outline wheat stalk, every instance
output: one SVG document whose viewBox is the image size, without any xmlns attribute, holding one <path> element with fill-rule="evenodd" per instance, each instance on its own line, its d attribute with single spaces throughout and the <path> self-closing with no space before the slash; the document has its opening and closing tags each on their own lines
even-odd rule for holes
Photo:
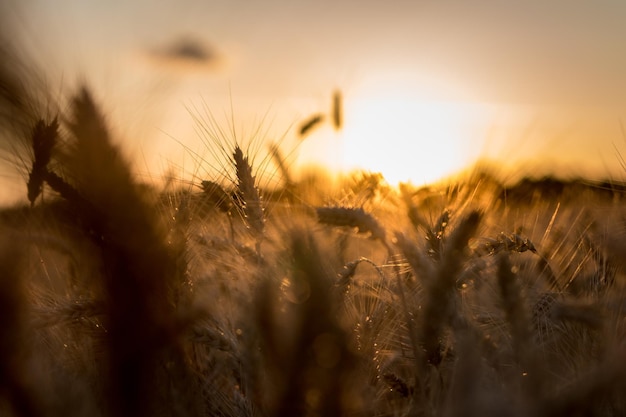
<svg viewBox="0 0 626 417">
<path fill-rule="evenodd" d="M 478 211 L 473 211 L 464 218 L 453 232 L 448 240 L 434 278 L 427 288 L 425 301 L 419 334 L 419 339 L 425 352 L 425 360 L 436 367 L 441 363 L 441 336 L 444 325 L 449 323 L 451 318 L 452 297 L 457 276 L 461 270 L 465 256 L 468 242 L 478 228 L 482 216 Z"/>
<path fill-rule="evenodd" d="M 529 314 L 526 310 L 522 293 L 517 282 L 517 277 L 509 260 L 508 254 L 502 252 L 497 259 L 497 275 L 505 316 L 510 328 L 514 352 L 518 362 L 519 370 L 518 375 L 522 380 L 523 387 L 526 395 L 535 400 L 539 399 L 543 392 L 545 376 L 540 367 L 536 366 L 536 358 L 530 345 L 531 337 Z"/>
</svg>

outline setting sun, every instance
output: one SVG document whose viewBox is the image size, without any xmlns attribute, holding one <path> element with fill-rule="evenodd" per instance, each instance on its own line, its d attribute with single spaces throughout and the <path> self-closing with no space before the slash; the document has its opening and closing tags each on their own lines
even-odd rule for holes
<svg viewBox="0 0 626 417">
<path fill-rule="evenodd" d="M 465 104 L 444 102 L 423 101 L 408 97 L 383 97 L 367 99 L 354 100 L 346 110 L 346 125 L 343 134 L 343 157 L 344 169 L 360 168 L 383 173 L 388 182 L 411 181 L 418 183 L 428 183 L 461 170 L 478 155 L 480 134 L 478 127 L 481 115 L 477 108 Z"/>
<path fill-rule="evenodd" d="M 337 171 L 365 170 L 382 173 L 390 185 L 408 181 L 418 184 L 426 184 L 460 171 L 479 156 L 486 129 L 488 113 L 486 106 L 471 105 L 466 103 L 423 100 L 403 94 L 385 96 L 346 98 L 344 127 L 337 133 L 325 125 L 303 143 L 301 162 L 316 162 Z"/>
</svg>

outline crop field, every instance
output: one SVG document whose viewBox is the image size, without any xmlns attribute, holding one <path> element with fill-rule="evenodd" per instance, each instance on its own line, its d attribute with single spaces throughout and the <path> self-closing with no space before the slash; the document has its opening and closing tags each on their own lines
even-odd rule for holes
<svg viewBox="0 0 626 417">
<path fill-rule="evenodd" d="M 278 146 L 266 152 L 208 120 L 208 145 L 220 161 L 217 171 L 201 168 L 189 180 L 175 172 L 164 185 L 146 184 L 138 179 L 103 116 L 107 112 L 86 87 L 71 93 L 65 105 L 54 107 L 26 81 L 21 70 L 2 63 L 0 75 L 4 165 L 22 173 L 14 178 L 23 191 L 23 202 L 1 208 L 0 217 L 0 415 L 7 416 L 510 416 L 621 416 L 626 414 L 626 275 L 626 186 L 620 183 L 548 178 L 503 182 L 497 171 L 476 167 L 452 179 L 425 186 L 386 184 L 383 173 L 357 172 L 331 180 L 319 171 L 295 176 Z"/>
</svg>

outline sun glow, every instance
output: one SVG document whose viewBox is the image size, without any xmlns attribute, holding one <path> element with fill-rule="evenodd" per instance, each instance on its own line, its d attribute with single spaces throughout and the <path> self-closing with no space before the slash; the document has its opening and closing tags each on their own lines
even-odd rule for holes
<svg viewBox="0 0 626 417">
<path fill-rule="evenodd" d="M 345 111 L 345 125 L 343 131 L 339 133 L 342 149 L 339 157 L 343 170 L 363 169 L 382 173 L 389 183 L 395 184 L 401 181 L 410 181 L 416 184 L 430 183 L 459 171 L 475 160 L 481 153 L 481 141 L 484 137 L 486 122 L 486 109 L 478 105 L 463 103 L 427 101 L 406 97 L 382 97 L 369 99 L 358 99 L 346 102 Z"/>
</svg>

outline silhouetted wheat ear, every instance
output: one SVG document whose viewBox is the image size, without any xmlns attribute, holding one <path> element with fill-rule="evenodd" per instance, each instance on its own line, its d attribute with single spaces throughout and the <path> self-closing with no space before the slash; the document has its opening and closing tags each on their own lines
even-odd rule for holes
<svg viewBox="0 0 626 417">
<path fill-rule="evenodd" d="M 528 251 L 534 253 L 538 253 L 533 243 L 527 238 L 515 233 L 508 235 L 502 232 L 498 235 L 496 239 L 488 238 L 482 238 L 481 243 L 478 249 L 478 254 L 488 254 L 493 255 L 505 251 L 522 253 Z"/>
<path fill-rule="evenodd" d="M 242 200 L 244 216 L 248 225 L 257 236 L 257 238 L 261 237 L 264 231 L 265 222 L 264 211 L 260 194 L 255 184 L 256 178 L 252 174 L 252 168 L 248 161 L 248 157 L 243 155 L 243 151 L 237 145 L 233 154 L 236 168 L 237 184 L 239 195 Z"/>
<path fill-rule="evenodd" d="M 340 91 L 336 90 L 333 94 L 332 118 L 335 130 L 341 130 L 343 123 L 343 112 L 342 95 Z"/>
<path fill-rule="evenodd" d="M 466 251 L 469 239 L 474 235 L 480 223 L 482 216 L 480 212 L 474 210 L 462 220 L 449 237 L 443 250 L 442 257 L 435 274 L 435 278 L 427 288 L 426 299 L 421 321 L 421 327 L 419 333 L 419 338 L 425 352 L 425 358 L 427 362 L 435 366 L 439 365 L 443 359 L 441 355 L 441 336 L 444 326 L 448 325 L 453 314 L 452 308 L 452 298 L 456 280 L 466 258 Z"/>
<path fill-rule="evenodd" d="M 106 386 L 111 414 L 123 416 L 153 415 L 161 400 L 149 399 L 158 387 L 159 364 L 166 354 L 175 368 L 180 363 L 173 350 L 174 336 L 180 329 L 174 312 L 177 269 L 175 253 L 180 253 L 166 243 L 166 231 L 158 217 L 158 213 L 149 203 L 133 179 L 129 166 L 111 140 L 108 129 L 100 112 L 87 90 L 83 90 L 73 99 L 72 116 L 69 125 L 72 140 L 66 168 L 82 197 L 88 204 L 84 205 L 71 201 L 75 214 L 86 222 L 85 234 L 91 237 L 105 266 L 103 277 L 104 301 L 107 331 L 108 365 Z M 177 371 L 185 372 L 181 366 Z"/>
<path fill-rule="evenodd" d="M 324 119 L 324 115 L 320 114 L 315 114 L 317 115 L 312 116 L 300 126 L 299 130 L 299 134 L 301 138 L 305 136 L 312 130 L 320 124 Z"/>
<path fill-rule="evenodd" d="M 80 194 L 75 188 L 56 173 L 46 170 L 45 173 L 44 179 L 50 188 L 57 192 L 60 196 L 73 204 L 76 208 L 80 208 L 80 210 L 92 210 L 93 208 Z"/>
<path fill-rule="evenodd" d="M 339 207 L 317 207 L 316 212 L 320 223 L 332 226 L 357 228 L 358 233 L 369 233 L 372 238 L 377 239 L 386 245 L 386 237 L 385 230 L 372 215 L 366 212 L 361 208 Z"/>
<path fill-rule="evenodd" d="M 48 168 L 52 155 L 52 151 L 58 140 L 58 133 L 59 125 L 57 117 L 48 125 L 41 119 L 36 123 L 32 133 L 32 138 L 33 158 L 32 167 L 27 185 L 27 192 L 28 198 L 32 207 L 37 198 L 42 192 L 44 183 L 48 184 L 49 187 L 61 195 L 65 199 L 81 210 L 94 210 L 90 205 L 74 187 L 63 178 Z"/>
<path fill-rule="evenodd" d="M 225 213 L 229 213 L 233 206 L 231 198 L 229 194 L 218 184 L 212 181 L 207 180 L 203 180 L 201 183 L 202 190 L 207 201 L 209 203 L 215 207 L 219 210 Z"/>
<path fill-rule="evenodd" d="M 362 256 L 360 259 L 350 262 L 344 265 L 341 271 L 337 275 L 337 281 L 335 286 L 343 291 L 347 289 L 350 285 L 356 273 L 357 266 L 362 263 L 366 263 L 371 265 L 376 271 L 380 279 L 383 280 L 385 279 L 383 272 L 379 266 L 376 263 L 369 259 Z"/>
<path fill-rule="evenodd" d="M 427 280 L 431 278 L 434 271 L 432 259 L 429 259 L 428 255 L 425 255 L 425 252 L 420 251 L 416 244 L 399 232 L 395 232 L 395 242 L 406 260 L 415 274 L 421 278 L 426 278 Z"/>
<path fill-rule="evenodd" d="M 426 238 L 429 243 L 430 247 L 428 251 L 429 255 L 438 258 L 441 254 L 444 235 L 446 229 L 449 224 L 450 218 L 450 211 L 446 209 L 442 213 L 432 228 L 428 228 L 426 232 Z"/>
<path fill-rule="evenodd" d="M 56 117 L 47 125 L 42 119 L 37 122 L 33 130 L 32 135 L 33 160 L 32 167 L 27 185 L 28 198 L 32 206 L 41 192 L 47 171 L 47 167 L 52 155 L 52 150 L 56 143 L 58 134 L 58 129 L 59 125 Z"/>
<path fill-rule="evenodd" d="M 545 273 L 549 284 L 553 290 L 562 291 L 562 287 L 552 269 L 548 261 L 536 248 L 530 239 L 519 234 L 515 233 L 508 235 L 502 232 L 498 235 L 496 239 L 484 237 L 480 239 L 480 243 L 475 247 L 475 253 L 480 256 L 487 255 L 495 255 L 503 252 L 516 252 L 521 253 L 529 251 L 536 255 L 538 259 L 537 263 L 537 267 L 540 273 Z"/>
</svg>

